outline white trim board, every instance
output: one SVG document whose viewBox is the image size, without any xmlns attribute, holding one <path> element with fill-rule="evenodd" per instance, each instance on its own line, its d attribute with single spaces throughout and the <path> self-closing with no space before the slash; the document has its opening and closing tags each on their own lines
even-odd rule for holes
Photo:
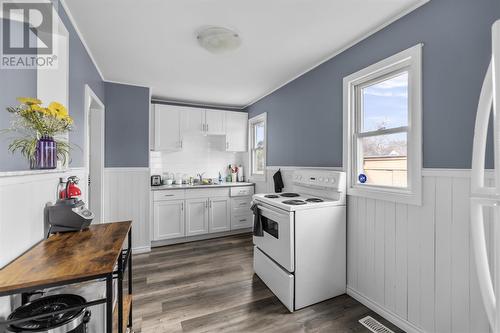
<svg viewBox="0 0 500 333">
<path fill-rule="evenodd" d="M 424 331 L 409 322 L 374 302 L 347 286 L 347 294 L 378 314 L 398 327 L 406 332 L 411 333 L 424 333 Z"/>
<path fill-rule="evenodd" d="M 312 66 L 296 75 L 270 91 L 262 96 L 245 105 L 242 109 L 244 109 L 254 104 L 268 96 L 293 81 L 333 58 L 352 47 L 398 20 L 422 6 L 432 0 L 421 0 L 413 6 L 402 12 L 391 20 L 387 21 L 353 41 L 342 48 L 333 53 L 333 54 L 321 59 L 321 60 Z"/>
<path fill-rule="evenodd" d="M 59 1 L 63 8 L 70 22 L 73 26 L 79 38 L 88 54 L 90 58 L 101 78 L 101 80 L 105 81 L 104 78 L 103 74 L 98 65 L 90 49 L 83 36 L 83 35 L 79 29 L 73 16 L 67 5 L 65 0 L 61 0 Z"/>
</svg>

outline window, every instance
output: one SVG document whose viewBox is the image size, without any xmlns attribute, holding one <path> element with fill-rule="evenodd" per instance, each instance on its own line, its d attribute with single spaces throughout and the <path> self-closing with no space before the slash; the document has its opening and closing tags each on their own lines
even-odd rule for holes
<svg viewBox="0 0 500 333">
<path fill-rule="evenodd" d="M 250 177 L 254 180 L 265 180 L 266 158 L 266 150 L 267 140 L 266 123 L 267 115 L 268 114 L 264 113 L 249 120 L 249 141 L 250 163 Z"/>
<path fill-rule="evenodd" d="M 421 204 L 421 48 L 421 44 L 411 48 L 344 78 L 344 122 L 346 127 L 344 159 L 347 165 L 348 179 L 348 194 L 401 202 L 417 204 Z"/>
</svg>

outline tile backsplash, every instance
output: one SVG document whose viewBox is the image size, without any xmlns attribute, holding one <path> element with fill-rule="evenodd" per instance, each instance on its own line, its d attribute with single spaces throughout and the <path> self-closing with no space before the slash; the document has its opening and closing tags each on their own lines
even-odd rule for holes
<svg viewBox="0 0 500 333">
<path fill-rule="evenodd" d="M 225 136 L 203 136 L 189 136 L 183 138 L 183 150 L 176 152 L 168 152 L 150 151 L 150 158 L 151 174 L 162 174 L 165 172 L 186 174 L 194 177 L 199 173 L 205 173 L 204 178 L 217 178 L 220 171 L 224 179 L 228 172 L 228 165 L 231 164 L 243 165 L 246 174 L 246 161 L 248 160 L 246 152 L 237 153 L 224 151 L 225 143 Z"/>
</svg>

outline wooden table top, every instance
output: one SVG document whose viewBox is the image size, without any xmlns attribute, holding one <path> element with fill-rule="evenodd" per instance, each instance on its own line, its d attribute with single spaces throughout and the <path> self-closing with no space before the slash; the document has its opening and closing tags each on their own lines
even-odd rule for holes
<svg viewBox="0 0 500 333">
<path fill-rule="evenodd" d="M 131 226 L 131 221 L 91 225 L 88 230 L 56 234 L 42 241 L 0 270 L 0 293 L 6 293 L 46 285 L 68 282 L 78 279 L 89 279 L 107 274 L 112 273 L 125 241 Z"/>
</svg>

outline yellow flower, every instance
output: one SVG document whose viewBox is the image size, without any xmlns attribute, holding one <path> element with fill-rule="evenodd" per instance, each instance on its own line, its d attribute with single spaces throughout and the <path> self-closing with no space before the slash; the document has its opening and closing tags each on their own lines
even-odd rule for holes
<svg viewBox="0 0 500 333">
<path fill-rule="evenodd" d="M 18 97 L 17 99 L 21 104 L 32 105 L 38 105 L 42 104 L 42 101 L 38 99 L 29 97 Z"/>
<path fill-rule="evenodd" d="M 31 112 L 32 111 L 34 111 L 43 113 L 47 110 L 45 108 L 41 107 L 42 106 L 35 104 L 34 104 L 30 105 Z"/>
<path fill-rule="evenodd" d="M 61 104 L 57 102 L 53 102 L 49 104 L 48 108 L 57 118 L 62 119 L 67 116 L 68 116 L 68 112 L 66 108 Z"/>
</svg>

